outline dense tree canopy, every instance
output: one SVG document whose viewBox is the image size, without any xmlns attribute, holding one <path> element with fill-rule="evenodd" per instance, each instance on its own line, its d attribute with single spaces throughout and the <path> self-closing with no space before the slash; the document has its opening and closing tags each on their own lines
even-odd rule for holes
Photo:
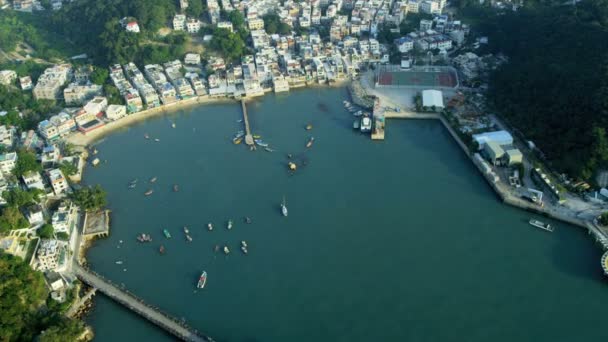
<svg viewBox="0 0 608 342">
<path fill-rule="evenodd" d="M 527 9 L 498 16 L 489 16 L 479 27 L 490 36 L 490 48 L 497 52 L 503 52 L 510 58 L 509 62 L 492 75 L 490 85 L 490 99 L 494 102 L 496 110 L 512 124 L 521 130 L 527 138 L 533 141 L 558 168 L 585 179 L 591 178 L 596 170 L 608 167 L 608 146 L 606 135 L 608 124 L 608 49 L 608 30 L 606 25 L 608 0 L 586 0 L 575 6 L 545 7 L 539 4 Z"/>
<path fill-rule="evenodd" d="M 186 10 L 186 12 L 189 16 L 197 18 L 201 16 L 203 13 L 204 6 L 203 5 L 203 0 L 189 0 L 188 2 L 188 6 Z"/>
<path fill-rule="evenodd" d="M 17 161 L 13 172 L 16 176 L 20 177 L 30 171 L 39 172 L 42 170 L 42 166 L 38 161 L 36 155 L 32 152 L 26 150 L 22 150 L 17 152 Z"/>
<path fill-rule="evenodd" d="M 95 210 L 103 208 L 106 204 L 106 192 L 102 189 L 100 185 L 96 185 L 93 187 L 84 187 L 75 191 L 75 192 L 70 195 L 75 204 L 84 208 L 87 210 Z"/>
<path fill-rule="evenodd" d="M 14 206 L 7 206 L 2 209 L 0 217 L 0 233 L 5 233 L 11 230 L 25 228 L 29 226 L 28 222 L 20 211 L 18 207 Z"/>
<path fill-rule="evenodd" d="M 234 61 L 239 59 L 243 54 L 245 48 L 245 44 L 239 34 L 230 32 L 229 29 L 219 28 L 214 30 L 213 37 L 210 44 L 211 48 L 221 54 L 226 60 L 230 61 Z"/>
<path fill-rule="evenodd" d="M 263 17 L 265 29 L 267 33 L 272 34 L 276 33 L 283 34 L 289 34 L 291 31 L 291 27 L 285 23 L 281 22 L 280 17 L 275 13 L 268 13 Z"/>
</svg>

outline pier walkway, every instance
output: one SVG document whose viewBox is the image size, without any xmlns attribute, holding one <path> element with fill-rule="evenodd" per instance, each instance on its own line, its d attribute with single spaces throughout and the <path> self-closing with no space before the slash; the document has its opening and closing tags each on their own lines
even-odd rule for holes
<svg viewBox="0 0 608 342">
<path fill-rule="evenodd" d="M 121 289 L 106 279 L 92 271 L 84 268 L 80 265 L 74 264 L 73 269 L 75 275 L 83 282 L 96 289 L 123 306 L 138 314 L 159 327 L 170 333 L 181 340 L 194 342 L 213 341 L 213 339 L 201 335 L 195 330 L 167 314 L 162 312 L 157 308 L 153 307 L 134 295 L 125 290 Z"/>
<path fill-rule="evenodd" d="M 91 288 L 90 290 L 70 307 L 66 314 L 66 316 L 70 317 L 74 317 L 78 312 L 82 306 L 96 294 L 97 289 L 95 288 Z"/>
<path fill-rule="evenodd" d="M 251 146 L 255 146 L 254 143 L 253 137 L 251 133 L 250 127 L 248 119 L 248 115 L 245 101 L 243 98 L 241 101 L 244 120 L 245 126 L 245 133 L 246 133 L 245 137 L 245 141 L 247 145 Z"/>
</svg>

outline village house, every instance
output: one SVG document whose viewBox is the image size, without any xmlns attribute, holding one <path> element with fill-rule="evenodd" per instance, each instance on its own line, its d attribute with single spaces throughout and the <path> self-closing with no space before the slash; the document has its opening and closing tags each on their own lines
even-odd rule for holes
<svg viewBox="0 0 608 342">
<path fill-rule="evenodd" d="M 61 89 L 68 79 L 71 77 L 72 69 L 71 65 L 67 64 L 62 64 L 46 69 L 44 72 L 38 79 L 38 81 L 33 91 L 34 98 L 39 99 L 55 100 L 60 98 L 61 93 Z"/>
<path fill-rule="evenodd" d="M 69 192 L 70 189 L 67 180 L 60 169 L 52 169 L 47 172 L 47 176 L 49 179 L 51 185 L 56 196 L 59 196 Z"/>
<path fill-rule="evenodd" d="M 31 90 L 33 86 L 32 80 L 30 76 L 20 77 L 19 80 L 20 86 L 22 90 Z"/>
<path fill-rule="evenodd" d="M 58 240 L 54 240 L 42 239 L 38 248 L 37 253 L 37 269 L 41 271 L 45 271 L 54 270 L 58 267 L 59 263 L 58 264 L 60 253 L 60 245 Z"/>
<path fill-rule="evenodd" d="M 38 172 L 33 171 L 29 171 L 22 176 L 23 183 L 24 183 L 28 190 L 36 189 L 43 190 L 45 188 L 43 180 L 41 176 Z"/>
<path fill-rule="evenodd" d="M 14 82 L 17 78 L 17 75 L 15 71 L 11 70 L 3 70 L 1 71 L 0 72 L 0 84 L 6 85 L 10 85 L 14 83 Z"/>
<path fill-rule="evenodd" d="M 12 147 L 14 142 L 15 128 L 11 126 L 1 125 L 0 128 L 0 146 L 7 147 Z"/>
<path fill-rule="evenodd" d="M 103 91 L 102 86 L 94 84 L 81 85 L 77 83 L 71 83 L 65 88 L 63 92 L 64 96 L 64 101 L 69 105 L 78 105 L 82 104 L 87 100 L 96 96 L 102 95 Z"/>
<path fill-rule="evenodd" d="M 117 120 L 127 115 L 126 110 L 126 106 L 122 105 L 109 105 L 106 109 L 105 114 L 108 119 L 113 120 Z"/>
<path fill-rule="evenodd" d="M 63 200 L 60 204 L 57 210 L 52 215 L 51 223 L 54 229 L 55 233 L 71 233 L 69 228 L 70 228 L 71 219 L 70 214 L 72 206 L 71 201 Z"/>
</svg>

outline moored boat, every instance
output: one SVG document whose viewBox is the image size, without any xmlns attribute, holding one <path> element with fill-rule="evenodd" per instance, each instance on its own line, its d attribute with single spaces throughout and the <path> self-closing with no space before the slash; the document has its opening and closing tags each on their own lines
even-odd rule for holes
<svg viewBox="0 0 608 342">
<path fill-rule="evenodd" d="M 178 192 L 179 190 L 179 186 L 176 184 L 173 185 L 173 190 L 174 192 Z"/>
<path fill-rule="evenodd" d="M 229 221 L 228 219 L 227 225 L 227 229 L 230 229 L 228 230 L 232 229 L 233 225 L 233 222 L 231 218 Z"/>
<path fill-rule="evenodd" d="M 176 128 L 176 124 L 173 122 L 171 125 L 172 128 Z"/>
<path fill-rule="evenodd" d="M 100 163 L 100 159 L 99 158 L 95 158 L 92 162 L 93 167 L 94 166 L 96 166 Z"/>
<path fill-rule="evenodd" d="M 267 147 L 269 146 L 268 143 L 266 143 L 260 139 L 254 139 L 254 142 L 259 146 L 263 147 Z"/>
<path fill-rule="evenodd" d="M 149 196 L 154 192 L 152 191 L 154 190 L 151 189 L 147 190 L 144 194 L 145 196 Z"/>
<path fill-rule="evenodd" d="M 288 216 L 288 210 L 286 206 L 285 196 L 284 198 L 283 196 L 283 202 L 281 204 L 281 211 L 283 216 L 286 217 Z"/>
<path fill-rule="evenodd" d="M 136 183 L 133 183 L 129 184 L 128 188 L 130 189 L 134 189 L 135 188 L 137 184 Z"/>
<path fill-rule="evenodd" d="M 170 237 L 171 239 L 171 235 L 170 233 L 167 229 L 163 229 L 163 233 L 165 237 L 169 239 Z"/>
<path fill-rule="evenodd" d="M 290 171 L 295 171 L 297 169 L 297 165 L 296 164 L 292 162 L 288 162 L 288 167 Z"/>
<path fill-rule="evenodd" d="M 369 132 L 371 131 L 372 127 L 372 122 L 371 118 L 367 117 L 363 117 L 361 120 L 361 122 L 360 131 L 364 133 Z"/>
<path fill-rule="evenodd" d="M 159 248 L 159 252 L 160 254 L 164 254 L 165 252 L 165 248 L 162 244 Z"/>
<path fill-rule="evenodd" d="M 189 234 L 189 231 L 186 225 L 185 227 L 184 225 L 183 230 L 185 234 Z"/>
<path fill-rule="evenodd" d="M 256 135 L 258 134 L 252 136 L 254 137 L 252 138 L 256 139 L 260 139 L 263 137 L 260 135 Z"/>
<path fill-rule="evenodd" d="M 312 130 L 313 127 L 312 124 L 307 124 L 305 128 L 307 130 Z"/>
<path fill-rule="evenodd" d="M 192 242 L 192 239 L 190 235 L 186 234 L 185 237 L 186 235 L 186 239 L 188 242 Z"/>
<path fill-rule="evenodd" d="M 147 139 L 149 139 L 150 138 L 148 134 L 146 134 L 148 133 L 144 134 L 144 138 Z"/>
<path fill-rule="evenodd" d="M 245 217 L 245 223 L 250 224 L 252 223 L 252 221 L 250 217 Z"/>
<path fill-rule="evenodd" d="M 314 137 L 311 137 L 307 143 L 306 142 L 306 147 L 309 148 L 311 147 L 314 141 Z"/>
<path fill-rule="evenodd" d="M 202 289 L 205 287 L 207 279 L 207 275 L 206 271 L 203 271 L 198 280 L 197 284 L 197 288 Z"/>
<path fill-rule="evenodd" d="M 541 221 L 536 220 L 532 219 L 529 222 L 529 224 L 536 227 L 553 233 L 554 229 L 550 224 L 541 222 Z"/>
<path fill-rule="evenodd" d="M 248 253 L 247 247 L 243 246 L 240 247 L 241 251 L 245 254 L 249 254 Z"/>
<path fill-rule="evenodd" d="M 223 251 L 225 254 L 229 254 L 230 252 L 229 248 L 226 246 L 223 247 Z"/>
<path fill-rule="evenodd" d="M 155 183 L 157 181 L 157 177 L 153 177 L 148 181 L 151 183 Z"/>
<path fill-rule="evenodd" d="M 209 231 L 212 231 L 213 229 L 213 224 L 212 223 L 208 223 L 207 226 Z"/>
<path fill-rule="evenodd" d="M 233 143 L 238 145 L 239 144 L 242 142 L 243 138 L 241 137 L 233 139 Z"/>
<path fill-rule="evenodd" d="M 263 148 L 265 149 L 265 151 L 269 152 L 273 152 L 276 151 L 268 147 Z"/>
<path fill-rule="evenodd" d="M 160 142 L 160 139 L 156 138 L 153 140 L 156 142 Z"/>
<path fill-rule="evenodd" d="M 360 122 L 359 120 L 355 120 L 353 123 L 353 129 L 358 130 L 360 127 Z"/>
</svg>

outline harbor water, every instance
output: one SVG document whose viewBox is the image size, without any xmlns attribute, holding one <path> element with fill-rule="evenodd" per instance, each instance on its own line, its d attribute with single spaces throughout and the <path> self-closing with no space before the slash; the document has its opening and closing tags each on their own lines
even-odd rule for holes
<svg viewBox="0 0 608 342">
<path fill-rule="evenodd" d="M 608 315 L 608 280 L 603 276 L 599 261 L 602 253 L 583 229 L 536 217 L 557 227 L 553 234 L 528 225 L 531 214 L 502 204 L 439 122 L 431 121 L 388 121 L 385 142 L 375 142 L 353 130 L 353 117 L 342 107 L 348 93 L 343 88 L 314 88 L 277 96 L 270 95 L 247 104 L 252 130 L 276 152 L 250 151 L 243 145 L 233 145 L 232 136 L 244 127 L 239 103 L 207 105 L 152 119 L 111 135 L 96 144 L 102 164 L 86 170 L 84 184 L 100 184 L 107 190 L 112 222 L 110 237 L 96 241 L 87 256 L 92 269 L 219 341 L 472 341 L 606 341 L 605 319 Z M 88 320 L 95 330 L 96 341 L 171 341 L 175 339 L 99 294 Z M 205 289 L 196 291 L 196 282 L 203 269 L 209 274 Z M 152 243 L 137 243 L 137 234 L 152 234 Z M 289 159 L 297 163 L 299 169 L 291 175 L 286 169 Z M 282 217 L 280 205 L 284 197 L 290 216 Z M 229 246 L 229 255 L 214 251 L 215 246 Z M 240 241 L 247 241 L 248 255 L 240 253 Z M 193 241 L 187 243 L 182 227 L 187 226 Z M 127 187 L 133 178 L 139 179 L 135 190 Z M 236 222 L 230 231 L 225 227 L 229 218 Z M 162 229 L 169 230 L 173 238 L 165 239 Z M 311 148 L 304 147 L 311 136 L 315 139 Z M 252 217 L 252 224 L 243 223 L 244 216 Z M 215 230 L 207 231 L 206 224 L 212 221 Z M 161 243 L 166 248 L 163 256 L 158 252 Z M 153 195 L 143 196 L 151 188 Z"/>
</svg>

